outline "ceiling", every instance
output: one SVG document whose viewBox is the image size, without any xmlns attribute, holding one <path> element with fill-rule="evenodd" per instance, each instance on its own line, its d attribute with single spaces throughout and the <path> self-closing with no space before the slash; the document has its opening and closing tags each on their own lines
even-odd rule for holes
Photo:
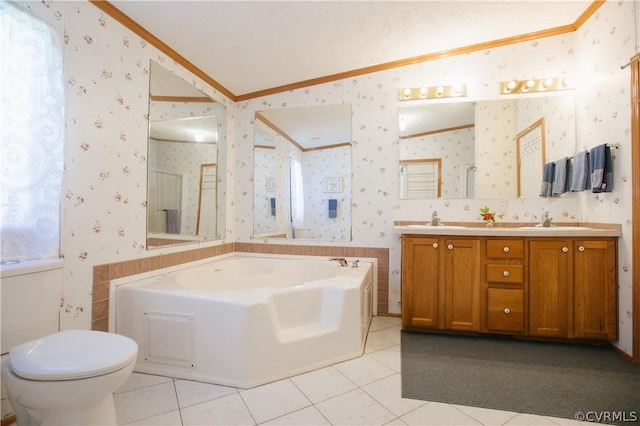
<svg viewBox="0 0 640 426">
<path fill-rule="evenodd" d="M 110 3 L 222 86 L 236 98 L 303 83 L 351 72 L 362 72 L 369 68 L 454 49 L 574 24 L 591 4 L 592 0 L 547 1 L 543 0 L 405 1 L 199 1 L 180 0 L 168 1 L 141 1 L 117 0 Z"/>
</svg>

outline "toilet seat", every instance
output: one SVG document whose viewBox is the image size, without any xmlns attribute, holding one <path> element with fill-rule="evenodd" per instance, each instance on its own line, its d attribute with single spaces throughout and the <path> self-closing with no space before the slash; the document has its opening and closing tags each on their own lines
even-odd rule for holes
<svg viewBox="0 0 640 426">
<path fill-rule="evenodd" d="M 13 347 L 9 352 L 9 357 L 12 371 L 19 377 L 30 380 L 47 381 L 57 381 L 89 378 L 109 373 L 121 369 L 135 361 L 137 353 L 137 344 L 130 338 L 116 334 L 104 332 L 84 330 L 66 330 Z"/>
</svg>

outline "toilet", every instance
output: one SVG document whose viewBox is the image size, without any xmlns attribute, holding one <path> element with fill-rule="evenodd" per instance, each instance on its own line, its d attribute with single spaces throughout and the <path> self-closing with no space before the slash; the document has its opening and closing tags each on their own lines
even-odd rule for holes
<svg viewBox="0 0 640 426">
<path fill-rule="evenodd" d="M 7 390 L 8 400 L 15 412 L 18 425 L 117 425 L 113 392 L 125 383 L 133 371 L 138 350 L 137 344 L 128 337 L 105 332 L 82 330 L 66 330 L 13 347 L 9 352 L 9 357 L 1 364 L 2 381 Z"/>
<path fill-rule="evenodd" d="M 86 330 L 71 330 L 59 331 L 59 310 L 61 297 L 63 262 L 24 264 L 11 268 L 1 268 L 2 336 L 1 382 L 10 405 L 15 412 L 17 425 L 116 425 L 117 421 L 113 393 L 129 379 L 134 367 L 138 351 L 136 342 L 127 337 L 112 333 Z"/>
</svg>

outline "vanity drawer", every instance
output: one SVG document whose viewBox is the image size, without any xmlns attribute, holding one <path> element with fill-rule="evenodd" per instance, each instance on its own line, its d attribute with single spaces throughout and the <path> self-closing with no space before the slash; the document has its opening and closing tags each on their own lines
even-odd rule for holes
<svg viewBox="0 0 640 426">
<path fill-rule="evenodd" d="M 488 331 L 513 332 L 519 333 L 524 332 L 524 294 L 522 289 L 488 288 L 487 299 L 487 327 Z"/>
<path fill-rule="evenodd" d="M 513 259 L 519 259 L 523 258 L 524 252 L 524 240 L 520 239 L 492 239 L 486 241 L 486 258 Z"/>
<path fill-rule="evenodd" d="M 507 264 L 486 264 L 486 281 L 492 283 L 515 283 L 522 284 L 524 278 L 523 265 Z"/>
</svg>

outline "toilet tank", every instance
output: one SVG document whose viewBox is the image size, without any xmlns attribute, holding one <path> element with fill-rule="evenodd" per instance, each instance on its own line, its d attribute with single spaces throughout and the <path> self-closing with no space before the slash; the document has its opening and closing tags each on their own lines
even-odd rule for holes
<svg viewBox="0 0 640 426">
<path fill-rule="evenodd" d="M 1 354 L 7 353 L 11 347 L 59 331 L 59 325 L 60 307 L 62 295 L 63 271 L 64 259 L 38 259 L 9 264 L 1 264 L 0 269 L 1 331 Z"/>
</svg>

